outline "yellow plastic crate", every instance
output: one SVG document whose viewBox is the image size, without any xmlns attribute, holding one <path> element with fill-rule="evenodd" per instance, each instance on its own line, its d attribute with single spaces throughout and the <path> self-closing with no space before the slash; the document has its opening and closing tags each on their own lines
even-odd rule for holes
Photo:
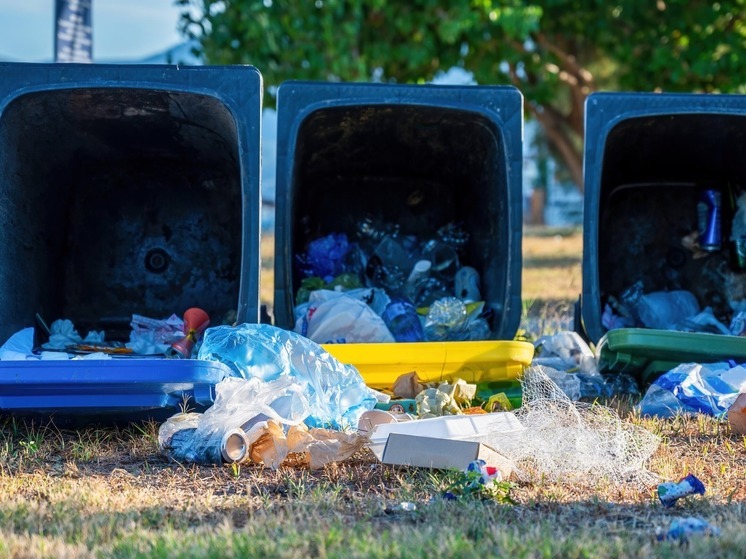
<svg viewBox="0 0 746 559">
<path fill-rule="evenodd" d="M 448 381 L 458 378 L 474 383 L 517 380 L 525 365 L 530 365 L 534 352 L 534 347 L 531 343 L 516 341 L 471 341 L 465 342 L 378 343 L 360 344 L 324 344 L 323 348 L 343 363 L 354 365 L 358 369 L 368 386 L 375 388 L 390 388 L 399 376 L 415 371 L 422 382 Z"/>
</svg>

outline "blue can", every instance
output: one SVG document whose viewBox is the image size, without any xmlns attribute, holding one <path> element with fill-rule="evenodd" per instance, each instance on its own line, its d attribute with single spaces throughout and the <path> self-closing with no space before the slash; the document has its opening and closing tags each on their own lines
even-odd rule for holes
<svg viewBox="0 0 746 559">
<path fill-rule="evenodd" d="M 720 191 L 713 189 L 706 189 L 701 191 L 697 205 L 699 244 L 701 249 L 710 252 L 719 251 L 722 247 L 721 212 L 721 195 Z"/>
</svg>

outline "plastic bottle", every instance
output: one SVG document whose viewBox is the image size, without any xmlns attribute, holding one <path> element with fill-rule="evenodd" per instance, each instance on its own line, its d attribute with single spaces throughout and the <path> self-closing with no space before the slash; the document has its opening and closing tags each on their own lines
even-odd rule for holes
<svg viewBox="0 0 746 559">
<path fill-rule="evenodd" d="M 422 257 L 428 260 L 432 263 L 430 274 L 442 281 L 448 286 L 452 286 L 454 281 L 455 276 L 460 266 L 458 254 L 457 250 L 450 244 L 433 239 L 427 242 L 423 248 Z"/>
<path fill-rule="evenodd" d="M 424 330 L 426 339 L 432 341 L 440 341 L 449 339 L 455 333 L 462 329 L 467 319 L 468 315 L 466 307 L 462 301 L 455 297 L 445 297 L 436 301 L 431 305 L 426 318 Z"/>
<path fill-rule="evenodd" d="M 482 300 L 480 289 L 480 278 L 479 274 L 475 268 L 468 266 L 463 266 L 456 272 L 455 279 L 455 293 L 458 298 L 468 303 L 480 301 Z"/>
<path fill-rule="evenodd" d="M 383 287 L 393 293 L 397 292 L 402 289 L 412 266 L 408 253 L 397 238 L 391 235 L 385 235 L 377 246 L 367 264 L 366 274 L 371 286 Z"/>
<path fill-rule="evenodd" d="M 418 314 L 414 306 L 406 300 L 396 298 L 387 306 L 383 313 L 382 317 L 387 326 L 397 342 L 418 342 L 424 340 L 424 330 Z"/>
</svg>

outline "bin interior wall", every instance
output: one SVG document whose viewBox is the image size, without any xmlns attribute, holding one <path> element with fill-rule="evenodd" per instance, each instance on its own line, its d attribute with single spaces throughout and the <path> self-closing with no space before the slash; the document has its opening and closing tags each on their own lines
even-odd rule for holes
<svg viewBox="0 0 746 559">
<path fill-rule="evenodd" d="M 209 96 L 183 92 L 118 88 L 73 88 L 29 93 L 15 98 L 0 115 L 0 190 L 4 202 L 0 216 L 3 241 L 0 245 L 0 338 L 5 339 L 20 328 L 32 325 L 37 311 L 50 323 L 57 318 L 69 318 L 84 336 L 88 329 L 106 330 L 108 339 L 127 338 L 132 313 L 161 319 L 196 305 L 205 309 L 216 323 L 237 309 L 241 274 L 242 214 L 241 173 L 235 120 L 222 102 Z"/>
<path fill-rule="evenodd" d="M 416 235 L 421 241 L 434 238 L 438 228 L 452 222 L 460 226 L 470 235 L 461 264 L 474 266 L 480 273 L 483 300 L 497 313 L 491 329 L 496 330 L 507 298 L 509 249 L 507 166 L 502 135 L 494 123 L 477 113 L 449 108 L 411 105 L 362 105 L 319 109 L 307 116 L 299 128 L 293 173 L 292 224 L 292 252 L 293 256 L 305 253 L 309 241 L 332 232 L 345 232 L 351 241 L 356 241 L 357 227 L 364 217 L 399 225 L 401 235 Z M 292 293 L 297 291 L 301 278 L 294 266 Z"/>
<path fill-rule="evenodd" d="M 617 296 L 637 280 L 643 280 L 645 291 L 685 289 L 695 294 L 702 308 L 709 305 L 719 319 L 729 321 L 732 310 L 727 300 L 735 295 L 742 300 L 746 284 L 743 274 L 734 274 L 730 264 L 728 241 L 733 211 L 729 196 L 733 189 L 746 189 L 746 117 L 730 114 L 678 114 L 640 117 L 624 120 L 610 131 L 605 144 L 601 181 L 598 235 L 598 257 L 599 287 L 602 306 L 610 295 Z M 722 228 L 723 248 L 702 258 L 694 258 L 694 253 L 682 246 L 682 239 L 697 229 L 697 200 L 702 188 L 716 188 L 722 192 Z"/>
</svg>

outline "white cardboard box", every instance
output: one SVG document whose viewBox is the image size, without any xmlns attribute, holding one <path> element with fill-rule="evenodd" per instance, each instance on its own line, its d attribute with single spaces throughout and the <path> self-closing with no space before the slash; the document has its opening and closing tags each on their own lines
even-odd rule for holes
<svg viewBox="0 0 746 559">
<path fill-rule="evenodd" d="M 452 440 L 395 433 L 391 433 L 388 437 L 381 460 L 384 464 L 400 465 L 442 469 L 453 468 L 460 470 L 464 470 L 472 460 L 484 459 L 487 465 L 498 467 L 504 479 L 508 479 L 512 472 L 512 462 L 487 445 L 475 441 L 461 440 Z"/>
</svg>

